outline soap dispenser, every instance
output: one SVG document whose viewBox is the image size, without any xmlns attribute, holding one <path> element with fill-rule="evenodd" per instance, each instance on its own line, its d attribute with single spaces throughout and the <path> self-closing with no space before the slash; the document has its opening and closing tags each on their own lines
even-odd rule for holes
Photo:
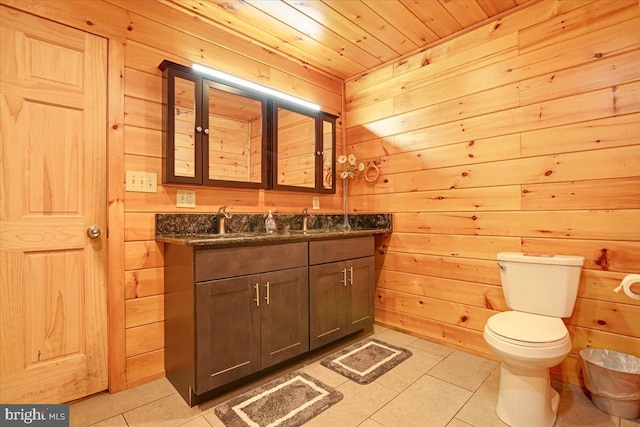
<svg viewBox="0 0 640 427">
<path fill-rule="evenodd" d="M 265 226 L 266 232 L 267 234 L 271 234 L 275 232 L 277 228 L 276 223 L 271 210 L 269 210 L 267 217 L 265 221 Z"/>
</svg>

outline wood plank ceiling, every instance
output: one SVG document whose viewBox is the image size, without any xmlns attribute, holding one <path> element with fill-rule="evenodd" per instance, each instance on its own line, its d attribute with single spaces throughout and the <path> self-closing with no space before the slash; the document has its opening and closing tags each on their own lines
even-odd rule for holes
<svg viewBox="0 0 640 427">
<path fill-rule="evenodd" d="M 269 50 L 286 56 L 307 66 L 343 80 L 348 79 L 383 64 L 436 43 L 459 32 L 482 23 L 497 15 L 504 13 L 520 5 L 535 0 L 299 0 L 159 0 L 173 8 L 240 36 Z"/>
</svg>

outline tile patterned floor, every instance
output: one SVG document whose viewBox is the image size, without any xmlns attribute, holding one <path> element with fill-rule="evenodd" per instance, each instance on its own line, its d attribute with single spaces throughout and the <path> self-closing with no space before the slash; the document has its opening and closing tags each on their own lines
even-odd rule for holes
<svg viewBox="0 0 640 427">
<path fill-rule="evenodd" d="M 494 361 L 452 349 L 388 329 L 376 326 L 373 337 L 392 344 L 410 349 L 414 355 L 369 385 L 359 385 L 320 365 L 319 360 L 336 349 L 328 351 L 289 369 L 299 369 L 342 392 L 344 399 L 307 423 L 311 427 L 409 427 L 413 426 L 426 427 L 436 426 L 457 427 L 493 427 L 506 426 L 497 417 L 494 410 L 499 381 L 499 364 Z M 259 384 L 255 383 L 192 408 L 185 403 L 165 378 L 126 391 L 114 394 L 103 393 L 72 404 L 70 408 L 71 426 L 114 427 L 178 427 L 225 427 L 214 413 L 215 406 Z M 579 387 L 555 381 L 554 386 L 562 396 L 556 427 L 602 426 L 607 427 L 640 427 L 640 420 L 631 421 L 608 415 L 595 408 Z M 259 382 L 264 383 L 283 373 L 278 372 Z"/>
</svg>

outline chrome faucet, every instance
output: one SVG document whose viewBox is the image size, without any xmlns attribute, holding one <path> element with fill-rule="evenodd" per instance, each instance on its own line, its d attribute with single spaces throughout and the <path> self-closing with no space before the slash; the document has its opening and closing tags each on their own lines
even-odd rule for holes
<svg viewBox="0 0 640 427">
<path fill-rule="evenodd" d="M 218 234 L 226 234 L 226 219 L 230 219 L 231 215 L 228 213 L 226 211 L 227 206 L 223 206 L 219 208 L 217 216 L 218 222 Z"/>
<path fill-rule="evenodd" d="M 306 207 L 305 207 L 302 212 L 302 229 L 303 231 L 307 231 L 308 229 L 308 219 L 310 216 L 308 212 L 308 208 Z"/>
</svg>

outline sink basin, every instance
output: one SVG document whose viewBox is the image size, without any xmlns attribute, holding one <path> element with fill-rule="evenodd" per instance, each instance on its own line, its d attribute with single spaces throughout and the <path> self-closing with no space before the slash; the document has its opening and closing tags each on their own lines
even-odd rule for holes
<svg viewBox="0 0 640 427">
<path fill-rule="evenodd" d="M 227 232 L 229 233 L 222 234 L 218 234 L 214 235 L 214 237 L 221 238 L 234 238 L 249 237 L 253 237 L 257 235 L 256 233 L 250 232 Z"/>
<path fill-rule="evenodd" d="M 208 239 L 225 239 L 234 238 L 247 237 L 251 237 L 256 235 L 255 233 L 247 232 L 231 232 L 223 234 L 212 233 L 204 234 L 199 234 L 194 237 Z"/>
<path fill-rule="evenodd" d="M 331 230 L 322 230 L 318 229 L 306 230 L 291 230 L 290 228 L 289 233 L 296 234 L 316 234 L 325 233 Z"/>
<path fill-rule="evenodd" d="M 246 238 L 261 237 L 277 236 L 296 235 L 316 235 L 326 233 L 333 230 L 319 229 L 305 230 L 293 229 L 282 230 L 272 234 L 268 234 L 259 232 L 228 232 L 224 234 L 212 233 L 207 233 L 192 235 L 192 238 L 201 239 L 222 240 Z"/>
</svg>

